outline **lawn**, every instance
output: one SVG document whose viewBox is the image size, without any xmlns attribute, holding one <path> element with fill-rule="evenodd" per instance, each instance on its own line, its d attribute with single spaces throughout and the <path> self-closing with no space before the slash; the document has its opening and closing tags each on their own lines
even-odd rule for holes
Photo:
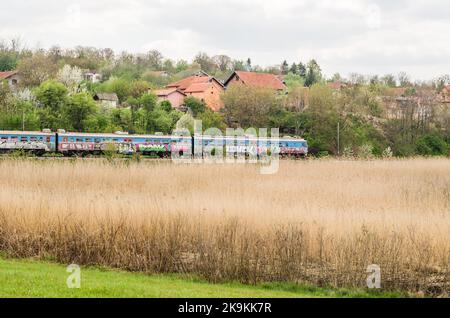
<svg viewBox="0 0 450 318">
<path fill-rule="evenodd" d="M 289 284 L 265 284 L 254 286 L 248 286 L 236 283 L 224 284 L 211 284 L 198 279 L 185 277 L 178 275 L 150 275 L 99 268 L 81 268 L 81 285 L 79 289 L 71 289 L 67 287 L 66 281 L 69 275 L 66 271 L 66 266 L 46 262 L 31 260 L 14 260 L 1 258 L 0 263 L 0 297 L 62 297 L 66 298 L 79 297 L 142 297 L 153 298 L 157 297 L 174 298 L 195 298 L 210 297 L 215 298 L 219 297 L 230 298 L 259 298 L 334 297 L 390 297 L 401 296 L 397 294 L 370 293 L 366 291 L 333 290 L 315 288 Z"/>
</svg>

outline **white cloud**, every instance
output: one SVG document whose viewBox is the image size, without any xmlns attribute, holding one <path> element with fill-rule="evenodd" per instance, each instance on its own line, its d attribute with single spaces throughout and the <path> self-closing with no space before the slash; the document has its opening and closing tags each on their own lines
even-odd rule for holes
<svg viewBox="0 0 450 318">
<path fill-rule="evenodd" d="M 198 51 L 205 51 L 211 55 L 224 53 L 236 58 L 251 57 L 254 63 L 263 65 L 278 64 L 285 58 L 292 63 L 315 57 L 329 75 L 335 72 L 347 73 L 355 71 L 365 73 L 397 73 L 404 70 L 416 77 L 430 78 L 450 71 L 448 31 L 450 27 L 450 2 L 443 0 L 392 1 L 388 0 L 245 0 L 185 0 L 181 1 L 157 0 L 105 0 L 101 1 L 83 0 L 73 1 L 65 0 L 56 2 L 48 0 L 34 1 L 16 0 L 10 4 L 8 10 L 0 10 L 0 37 L 9 38 L 21 36 L 32 48 L 37 42 L 46 47 L 58 44 L 64 47 L 86 45 L 138 52 L 158 48 L 166 57 L 191 60 Z"/>
</svg>

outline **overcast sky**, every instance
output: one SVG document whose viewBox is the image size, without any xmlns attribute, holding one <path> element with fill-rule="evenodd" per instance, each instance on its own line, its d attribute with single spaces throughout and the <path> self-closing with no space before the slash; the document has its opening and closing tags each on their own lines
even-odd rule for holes
<svg viewBox="0 0 450 318">
<path fill-rule="evenodd" d="M 442 74 L 450 73 L 450 0 L 239 0 L 101 0 L 57 1 L 43 0 L 35 1 L 15 0 L 3 5 L 0 14 L 0 38 L 9 39 L 19 36 L 31 48 L 58 45 L 67 48 L 79 45 L 111 48 L 117 51 L 145 52 L 151 49 L 159 49 L 167 58 L 191 60 L 198 51 L 204 51 L 211 55 L 226 54 L 234 58 L 245 59 L 250 56 L 254 64 L 263 66 L 278 64 L 285 58 L 291 63 L 316 58 L 326 74 L 331 75 L 337 71 L 346 77 L 351 71 L 366 74 L 378 74 L 406 72 L 416 79 L 430 79 Z"/>
</svg>

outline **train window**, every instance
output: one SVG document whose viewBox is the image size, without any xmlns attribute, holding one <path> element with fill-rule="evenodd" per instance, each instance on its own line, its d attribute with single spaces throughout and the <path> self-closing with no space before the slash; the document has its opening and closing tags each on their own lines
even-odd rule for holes
<svg viewBox="0 0 450 318">
<path fill-rule="evenodd" d="M 30 141 L 34 141 L 33 142 L 37 141 L 37 138 L 35 137 L 30 137 Z"/>
<path fill-rule="evenodd" d="M 26 137 L 21 137 L 21 141 L 23 142 L 27 142 L 28 140 L 28 138 Z"/>
<path fill-rule="evenodd" d="M 47 142 L 50 142 L 51 141 L 51 137 L 48 136 L 46 139 Z"/>
<path fill-rule="evenodd" d="M 99 138 L 95 138 L 94 141 L 95 143 L 99 143 L 100 141 L 100 139 Z"/>
<path fill-rule="evenodd" d="M 85 141 L 87 142 L 91 142 L 91 139 L 90 138 L 86 138 Z"/>
<path fill-rule="evenodd" d="M 76 138 L 76 142 L 81 142 L 84 141 L 80 138 Z"/>
<path fill-rule="evenodd" d="M 68 137 L 63 137 L 63 142 L 68 142 Z"/>
</svg>

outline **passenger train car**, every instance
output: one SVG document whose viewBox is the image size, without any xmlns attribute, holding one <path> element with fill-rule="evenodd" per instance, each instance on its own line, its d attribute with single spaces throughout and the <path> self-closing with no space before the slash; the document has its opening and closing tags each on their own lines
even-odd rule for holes
<svg viewBox="0 0 450 318">
<path fill-rule="evenodd" d="M 128 156 L 135 153 L 156 155 L 162 157 L 169 157 L 174 150 L 180 155 L 187 154 L 202 153 L 212 148 L 223 147 L 224 153 L 232 153 L 258 156 L 264 153 L 278 151 L 281 156 L 293 156 L 298 157 L 307 155 L 308 151 L 307 141 L 303 139 L 289 138 L 280 138 L 277 145 L 273 145 L 271 138 L 239 137 L 225 137 L 218 139 L 206 136 L 197 136 L 189 137 L 154 135 L 130 135 L 126 133 L 119 132 L 111 134 L 98 133 L 70 133 L 63 131 L 53 132 L 46 130 L 42 132 L 0 131 L 0 152 L 10 152 L 16 150 L 22 150 L 39 155 L 46 153 L 60 153 L 68 156 L 73 155 L 101 154 L 111 150 Z"/>
</svg>

